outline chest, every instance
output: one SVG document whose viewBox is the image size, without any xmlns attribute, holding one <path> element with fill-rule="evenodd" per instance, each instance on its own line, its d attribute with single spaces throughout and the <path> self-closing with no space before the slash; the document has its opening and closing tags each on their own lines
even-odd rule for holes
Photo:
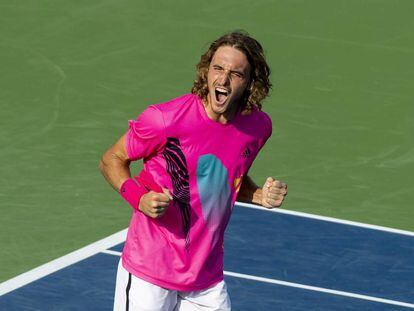
<svg viewBox="0 0 414 311">
<path fill-rule="evenodd" d="M 207 174 L 210 168 L 220 165 L 228 177 L 233 179 L 245 174 L 251 165 L 259 150 L 260 141 L 254 134 L 247 131 L 241 131 L 232 126 L 218 127 L 199 126 L 195 124 L 188 126 L 182 125 L 179 130 L 169 134 L 168 141 L 164 152 L 168 157 L 187 169 L 189 175 L 200 174 L 200 170 Z"/>
</svg>

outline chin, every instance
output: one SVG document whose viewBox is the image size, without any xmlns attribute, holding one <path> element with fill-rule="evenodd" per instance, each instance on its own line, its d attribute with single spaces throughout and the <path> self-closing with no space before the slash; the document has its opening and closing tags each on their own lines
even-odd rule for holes
<svg viewBox="0 0 414 311">
<path fill-rule="evenodd" d="M 224 112 L 228 109 L 229 105 L 229 101 L 227 99 L 224 103 L 220 104 L 217 103 L 217 101 L 214 101 L 213 104 L 214 110 L 222 112 Z"/>
<path fill-rule="evenodd" d="M 222 108 L 214 107 L 213 112 L 216 114 L 220 115 L 225 113 L 226 112 L 226 108 Z"/>
</svg>

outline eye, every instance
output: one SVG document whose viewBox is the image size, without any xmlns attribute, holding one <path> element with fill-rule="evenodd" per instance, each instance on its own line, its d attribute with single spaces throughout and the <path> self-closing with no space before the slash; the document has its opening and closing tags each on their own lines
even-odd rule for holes
<svg viewBox="0 0 414 311">
<path fill-rule="evenodd" d="M 213 68 L 215 71 L 219 71 L 219 72 L 223 70 L 223 68 L 219 66 L 215 65 L 214 64 Z"/>
<path fill-rule="evenodd" d="M 244 77 L 242 73 L 238 72 L 232 72 L 232 76 L 236 78 L 241 79 Z"/>
</svg>

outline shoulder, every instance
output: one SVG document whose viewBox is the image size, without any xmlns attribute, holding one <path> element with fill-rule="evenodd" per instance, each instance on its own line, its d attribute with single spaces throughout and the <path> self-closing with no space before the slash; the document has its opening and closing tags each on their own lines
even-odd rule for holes
<svg viewBox="0 0 414 311">
<path fill-rule="evenodd" d="M 254 110 L 254 112 L 253 112 L 256 116 L 256 118 L 268 125 L 270 124 L 271 126 L 272 122 L 270 116 L 265 112 L 261 110 Z"/>
<path fill-rule="evenodd" d="M 186 94 L 162 103 L 154 104 L 150 105 L 138 116 L 136 120 L 129 120 L 129 128 L 138 136 L 142 138 L 152 138 L 158 135 L 161 136 L 165 136 L 167 132 L 171 127 L 188 108 L 194 107 L 193 103 L 197 102 L 198 98 L 196 95 L 190 94 Z"/>
<path fill-rule="evenodd" d="M 187 108 L 197 101 L 198 97 L 192 94 L 186 94 L 179 97 L 163 102 L 149 105 L 138 117 L 137 119 L 159 121 L 163 119 L 167 116 L 183 110 L 186 106 Z"/>
<path fill-rule="evenodd" d="M 165 102 L 157 104 L 151 106 L 159 111 L 162 115 L 162 119 L 164 123 L 166 129 L 169 135 L 173 135 L 174 131 L 180 128 L 185 127 L 185 124 L 193 123 L 196 118 L 198 110 L 199 102 L 199 97 L 195 95 L 191 94 L 186 94 L 181 96 Z"/>
<path fill-rule="evenodd" d="M 262 111 L 258 111 L 259 117 L 263 122 L 264 126 L 265 134 L 265 136 L 270 137 L 272 133 L 272 121 L 269 115 L 266 113 Z"/>
<path fill-rule="evenodd" d="M 191 94 L 185 94 L 173 99 L 158 104 L 152 105 L 158 109 L 162 112 L 167 113 L 183 109 L 184 107 L 188 107 L 195 103 L 199 100 L 199 96 L 189 93 Z"/>
<path fill-rule="evenodd" d="M 165 131 L 165 124 L 163 116 L 160 110 L 154 105 L 150 105 L 134 120 L 129 120 L 129 128 L 136 134 L 141 137 L 147 137 L 154 136 L 161 132 Z"/>
<path fill-rule="evenodd" d="M 242 112 L 242 118 L 244 122 L 253 132 L 266 139 L 267 139 L 271 136 L 272 132 L 272 121 L 269 115 L 263 111 L 259 110 L 256 108 L 249 112 L 250 113 L 244 114 Z"/>
</svg>

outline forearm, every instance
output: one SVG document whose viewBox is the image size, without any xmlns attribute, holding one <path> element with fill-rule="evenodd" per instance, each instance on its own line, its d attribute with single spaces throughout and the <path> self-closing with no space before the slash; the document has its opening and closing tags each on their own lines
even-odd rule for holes
<svg viewBox="0 0 414 311">
<path fill-rule="evenodd" d="M 107 151 L 102 157 L 99 166 L 100 170 L 105 178 L 112 187 L 118 192 L 121 186 L 127 179 L 131 178 L 131 174 L 129 166 L 130 161 L 123 159 L 120 155 Z"/>
<path fill-rule="evenodd" d="M 243 179 L 237 198 L 237 201 L 248 203 L 251 203 L 261 205 L 262 199 L 262 189 L 258 186 L 255 183 L 249 176 L 245 176 Z"/>
</svg>

